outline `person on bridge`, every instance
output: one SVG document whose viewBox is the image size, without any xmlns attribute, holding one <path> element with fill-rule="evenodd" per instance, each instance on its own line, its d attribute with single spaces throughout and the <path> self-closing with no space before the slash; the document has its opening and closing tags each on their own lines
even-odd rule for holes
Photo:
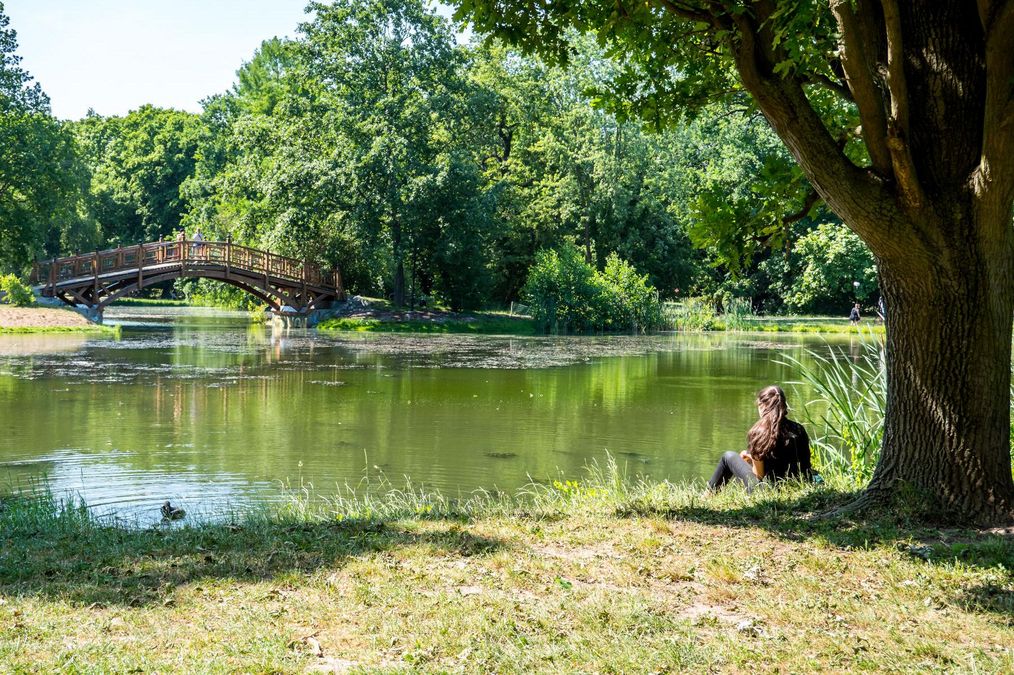
<svg viewBox="0 0 1014 675">
<path fill-rule="evenodd" d="M 177 233 L 175 239 L 177 243 L 175 249 L 171 247 L 167 247 L 166 252 L 166 259 L 178 259 L 182 258 L 183 248 L 183 243 L 185 240 L 185 233 L 183 229 L 180 229 Z"/>
<path fill-rule="evenodd" d="M 204 239 L 200 227 L 197 227 L 195 231 L 192 239 L 194 243 L 193 249 L 194 257 L 197 257 L 203 254 L 205 248 L 202 243 Z"/>
<path fill-rule="evenodd" d="M 784 391 L 776 385 L 770 385 L 757 394 L 756 404 L 760 418 L 748 432 L 746 450 L 739 453 L 729 451 L 724 453 L 708 483 L 706 495 L 716 493 L 732 478 L 739 478 L 749 493 L 763 481 L 776 481 L 788 478 L 811 478 L 811 460 L 808 436 L 803 426 L 787 417 L 787 405 Z"/>
</svg>

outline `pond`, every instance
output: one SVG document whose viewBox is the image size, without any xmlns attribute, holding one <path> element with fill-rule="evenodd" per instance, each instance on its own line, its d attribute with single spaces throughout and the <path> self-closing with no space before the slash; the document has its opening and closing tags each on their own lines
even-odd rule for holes
<svg viewBox="0 0 1014 675">
<path fill-rule="evenodd" d="M 580 477 L 586 464 L 612 456 L 632 476 L 677 480 L 706 477 L 722 450 L 743 448 L 746 431 L 757 417 L 752 398 L 761 386 L 798 379 L 780 360 L 786 353 L 805 360 L 807 349 L 827 348 L 820 337 L 750 334 L 687 334 L 633 337 L 518 337 L 282 332 L 251 322 L 246 314 L 194 309 L 112 308 L 106 322 L 123 324 L 121 337 L 0 336 L 0 491 L 44 484 L 57 493 L 77 493 L 92 509 L 149 520 L 166 499 L 207 517 L 286 498 L 289 490 L 303 486 L 321 495 L 381 474 L 398 487 L 409 477 L 413 484 L 455 495 L 481 488 L 511 491 L 533 480 Z M 790 405 L 803 406 L 807 391 L 790 394 Z"/>
</svg>

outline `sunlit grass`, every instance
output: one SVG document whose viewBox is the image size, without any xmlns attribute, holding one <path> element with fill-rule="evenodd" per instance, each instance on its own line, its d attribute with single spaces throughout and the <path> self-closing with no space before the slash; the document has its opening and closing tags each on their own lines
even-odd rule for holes
<svg viewBox="0 0 1014 675">
<path fill-rule="evenodd" d="M 85 505 L 46 494 L 0 499 L 0 663 L 14 671 L 292 672 L 306 669 L 533 672 L 552 671 L 835 671 L 872 670 L 1009 672 L 1014 666 L 1014 583 L 1008 563 L 1014 556 L 1014 543 L 999 535 L 922 526 L 917 502 L 907 500 L 864 521 L 811 519 L 853 497 L 849 485 L 832 476 L 824 485 L 792 483 L 748 495 L 736 487 L 705 499 L 701 484 L 650 481 L 627 475 L 609 459 L 577 476 L 558 476 L 509 494 L 483 491 L 452 497 L 372 475 L 332 497 L 296 488 L 285 505 L 226 515 L 222 520 L 134 528 L 94 516 Z"/>
</svg>

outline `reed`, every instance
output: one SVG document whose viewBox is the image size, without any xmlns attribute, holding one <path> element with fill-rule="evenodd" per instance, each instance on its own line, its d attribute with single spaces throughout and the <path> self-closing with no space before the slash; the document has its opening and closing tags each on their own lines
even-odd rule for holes
<svg viewBox="0 0 1014 675">
<path fill-rule="evenodd" d="M 855 486 L 865 485 L 870 479 L 880 454 L 886 410 L 886 362 L 883 338 L 861 332 L 859 352 L 851 353 L 842 348 L 829 346 L 821 350 L 807 350 L 811 362 L 804 362 L 790 355 L 784 355 L 781 362 L 796 369 L 803 383 L 808 384 L 815 397 L 803 407 L 803 415 L 811 429 L 820 430 L 810 442 L 821 473 L 842 475 Z"/>
</svg>

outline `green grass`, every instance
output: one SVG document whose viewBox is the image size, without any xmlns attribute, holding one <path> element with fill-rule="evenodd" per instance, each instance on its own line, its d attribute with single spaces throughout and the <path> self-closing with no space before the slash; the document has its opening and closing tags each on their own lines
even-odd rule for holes
<svg viewBox="0 0 1014 675">
<path fill-rule="evenodd" d="M 505 314 L 482 312 L 462 318 L 393 320 L 369 318 L 338 318 L 328 319 L 318 324 L 317 329 L 325 331 L 382 332 L 413 333 L 437 333 L 460 334 L 464 333 L 483 334 L 532 335 L 536 334 L 534 321 L 524 317 L 512 317 Z"/>
<path fill-rule="evenodd" d="M 789 485 L 750 496 L 735 488 L 702 500 L 699 486 L 627 480 L 612 467 L 571 480 L 532 485 L 514 495 L 480 493 L 457 499 L 375 481 L 328 500 L 297 492 L 290 503 L 274 509 L 235 515 L 226 522 L 136 528 L 100 521 L 81 505 L 57 503 L 51 496 L 0 501 L 0 663 L 12 671 L 51 672 L 292 672 L 306 669 L 535 672 L 741 671 L 762 672 L 930 671 L 1009 672 L 1014 668 L 1014 542 L 1007 536 L 921 524 L 927 513 L 908 495 L 887 512 L 860 520 L 811 519 L 854 496 L 844 484 Z"/>
<path fill-rule="evenodd" d="M 783 318 L 765 317 L 751 317 L 742 320 L 742 331 L 837 334 L 861 333 L 871 333 L 882 334 L 886 331 L 884 324 L 871 320 L 864 320 L 857 326 L 852 325 L 845 319 L 834 317 L 787 317 Z"/>
</svg>

